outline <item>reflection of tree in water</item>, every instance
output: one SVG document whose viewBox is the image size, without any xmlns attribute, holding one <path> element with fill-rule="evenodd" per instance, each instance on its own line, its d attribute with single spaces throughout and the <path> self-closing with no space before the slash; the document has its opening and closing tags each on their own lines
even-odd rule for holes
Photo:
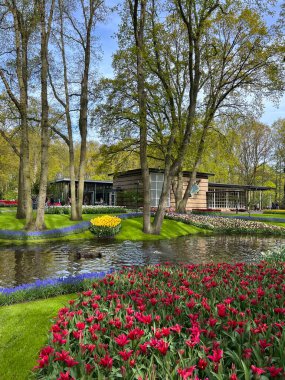
<svg viewBox="0 0 285 380">
<path fill-rule="evenodd" d="M 50 269 L 56 266 L 55 261 L 55 256 L 51 250 L 50 246 L 46 245 L 28 246 L 20 246 L 14 247 L 14 278 L 13 280 L 16 285 L 32 282 L 36 279 L 40 279 L 44 278 L 49 277 Z"/>
<path fill-rule="evenodd" d="M 0 258 L 0 286 L 12 286 L 32 282 L 38 279 L 53 277 L 59 277 L 89 272 L 103 271 L 113 268 L 119 269 L 123 266 L 140 265 L 150 265 L 167 262 L 176 263 L 191 263 L 226 262 L 230 263 L 243 261 L 252 262 L 260 259 L 260 252 L 264 251 L 285 243 L 285 239 L 275 238 L 265 238 L 254 236 L 220 235 L 203 236 L 187 236 L 169 240 L 134 242 L 128 241 L 118 243 L 110 241 L 104 243 L 96 241 L 68 242 L 2 247 Z M 80 258 L 77 257 L 80 252 Z"/>
<path fill-rule="evenodd" d="M 16 247 L 14 253 L 15 261 L 14 270 L 15 276 L 14 281 L 15 285 L 17 285 L 25 283 L 25 279 L 24 262 L 24 252 L 22 247 Z"/>
</svg>

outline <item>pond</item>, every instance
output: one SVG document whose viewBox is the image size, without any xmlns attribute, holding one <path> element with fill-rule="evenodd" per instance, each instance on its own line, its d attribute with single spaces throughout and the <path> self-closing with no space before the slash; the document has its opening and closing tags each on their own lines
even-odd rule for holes
<svg viewBox="0 0 285 380">
<path fill-rule="evenodd" d="M 104 271 L 112 268 L 117 269 L 124 266 L 156 264 L 168 262 L 177 263 L 238 262 L 252 262 L 261 260 L 261 252 L 275 247 L 285 243 L 285 239 L 269 237 L 265 238 L 252 236 L 216 235 L 214 236 L 190 236 L 169 240 L 138 242 L 125 241 L 118 243 L 112 240 L 99 241 L 93 240 L 73 242 L 57 242 L 16 246 L 0 245 L 0 287 L 10 287 L 26 283 L 33 282 L 37 279 L 42 279 L 54 277 L 63 277 L 97 271 Z"/>
</svg>

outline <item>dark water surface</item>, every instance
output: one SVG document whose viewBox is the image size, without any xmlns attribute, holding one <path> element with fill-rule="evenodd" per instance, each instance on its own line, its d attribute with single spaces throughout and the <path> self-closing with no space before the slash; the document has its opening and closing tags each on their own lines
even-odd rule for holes
<svg viewBox="0 0 285 380">
<path fill-rule="evenodd" d="M 40 244 L 13 246 L 0 245 L 0 287 L 9 287 L 31 282 L 40 279 L 55 277 L 63 277 L 95 271 L 102 271 L 112 268 L 117 269 L 123 266 L 156 264 L 165 262 L 178 263 L 192 263 L 225 262 L 231 263 L 238 262 L 252 262 L 261 260 L 261 252 L 285 244 L 285 239 L 279 238 L 265 238 L 249 236 L 242 236 L 224 235 L 222 236 L 197 236 L 181 237 L 176 239 L 147 242 L 134 242 L 128 241 L 117 243 L 112 240 L 100 241 L 93 240 L 73 242 L 56 242 Z"/>
</svg>

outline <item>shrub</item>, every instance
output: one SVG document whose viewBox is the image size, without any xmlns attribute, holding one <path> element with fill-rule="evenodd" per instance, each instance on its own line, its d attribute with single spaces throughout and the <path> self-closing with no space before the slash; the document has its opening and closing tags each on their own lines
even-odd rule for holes
<svg viewBox="0 0 285 380">
<path fill-rule="evenodd" d="M 104 216 L 98 217 L 90 220 L 90 225 L 89 229 L 95 236 L 100 237 L 108 237 L 113 236 L 117 233 L 118 233 L 121 227 L 121 220 L 119 217 L 106 215 Z"/>
<path fill-rule="evenodd" d="M 263 214 L 276 214 L 285 215 L 285 210 L 277 209 L 275 210 L 265 210 L 264 209 Z"/>
<path fill-rule="evenodd" d="M 126 208 L 122 206 L 83 206 L 82 209 L 82 214 L 102 214 L 119 213 L 123 213 L 127 212 Z M 70 214 L 71 212 L 71 207 L 69 206 L 48 206 L 50 207 L 46 207 L 45 212 L 47 214 Z"/>
<path fill-rule="evenodd" d="M 41 350 L 36 373 L 37 379 L 106 379 L 111 380 L 119 378 L 130 379 L 230 379 L 257 379 L 261 373 L 264 379 L 274 378 L 284 379 L 285 322 L 284 293 L 285 267 L 283 262 L 278 268 L 264 262 L 257 264 L 217 264 L 139 267 L 123 270 L 96 282 L 90 290 L 82 292 L 78 299 L 70 301 L 69 306 L 61 309 L 51 328 L 48 345 Z"/>
<path fill-rule="evenodd" d="M 276 248 L 272 250 L 268 250 L 265 252 L 263 252 L 261 253 L 265 261 L 266 260 L 268 262 L 275 263 L 279 264 L 281 262 L 285 262 L 285 245 L 283 245 L 278 248 Z"/>
<path fill-rule="evenodd" d="M 221 215 L 221 210 L 217 209 L 192 209 L 191 213 L 195 215 L 213 215 L 211 216 Z"/>
</svg>

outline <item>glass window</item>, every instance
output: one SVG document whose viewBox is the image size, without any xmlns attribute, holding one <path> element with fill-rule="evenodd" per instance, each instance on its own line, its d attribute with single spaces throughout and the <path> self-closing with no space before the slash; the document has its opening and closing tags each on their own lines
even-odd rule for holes
<svg viewBox="0 0 285 380">
<path fill-rule="evenodd" d="M 164 174 L 162 173 L 151 173 L 150 176 L 150 189 L 151 203 L 151 207 L 156 207 L 158 206 L 161 193 L 164 179 Z M 168 197 L 167 207 L 170 207 L 170 194 Z"/>
<path fill-rule="evenodd" d="M 246 195 L 245 191 L 241 190 L 231 191 L 215 189 L 213 189 L 207 193 L 207 207 L 210 208 L 245 208 L 246 206 Z"/>
</svg>

